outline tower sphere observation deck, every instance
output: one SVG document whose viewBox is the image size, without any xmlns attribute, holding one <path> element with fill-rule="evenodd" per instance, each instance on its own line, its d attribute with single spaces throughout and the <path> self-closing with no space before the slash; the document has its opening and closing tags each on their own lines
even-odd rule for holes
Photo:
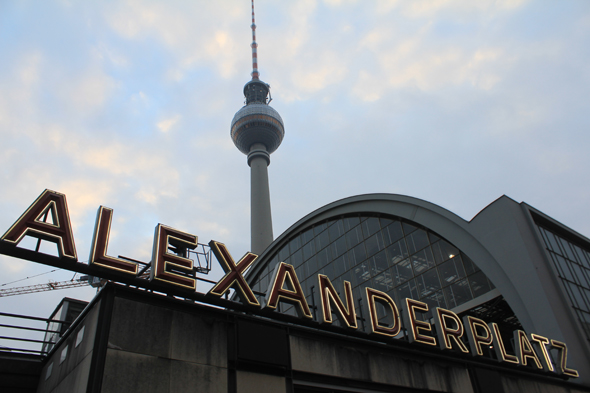
<svg viewBox="0 0 590 393">
<path fill-rule="evenodd" d="M 277 111 L 268 105 L 269 89 L 269 85 L 257 79 L 253 79 L 244 85 L 244 94 L 246 98 L 246 105 L 241 108 L 235 115 L 231 124 L 231 138 L 238 149 L 243 153 L 248 155 L 255 144 L 260 144 L 264 145 L 268 154 L 273 153 L 280 145 L 284 137 L 284 124 L 282 119 Z"/>
</svg>

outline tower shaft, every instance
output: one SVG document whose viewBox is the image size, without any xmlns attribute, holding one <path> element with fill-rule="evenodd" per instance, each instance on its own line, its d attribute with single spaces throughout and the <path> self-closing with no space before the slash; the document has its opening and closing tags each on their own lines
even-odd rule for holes
<svg viewBox="0 0 590 393">
<path fill-rule="evenodd" d="M 251 170 L 251 251 L 256 254 L 260 255 L 273 241 L 273 236 L 270 197 L 268 174 L 268 166 L 270 162 L 270 157 L 263 144 L 257 143 L 252 145 L 248 160 Z"/>
</svg>

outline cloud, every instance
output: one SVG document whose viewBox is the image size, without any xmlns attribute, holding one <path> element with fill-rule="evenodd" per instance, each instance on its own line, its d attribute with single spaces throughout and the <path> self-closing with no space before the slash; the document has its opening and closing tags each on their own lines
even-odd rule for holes
<svg viewBox="0 0 590 393">
<path fill-rule="evenodd" d="M 77 230 L 84 221 L 83 218 L 87 215 L 89 211 L 95 211 L 99 206 L 104 204 L 107 200 L 112 199 L 113 192 L 116 191 L 112 182 L 106 181 L 97 181 L 94 179 L 65 179 L 56 184 L 57 191 L 66 195 L 68 203 L 68 207 L 72 223 L 73 230 Z"/>
<path fill-rule="evenodd" d="M 29 53 L 24 55 L 21 61 L 22 63 L 17 68 L 17 70 L 22 87 L 26 88 L 30 88 L 38 82 L 40 78 L 40 69 L 42 61 L 42 57 L 41 53 L 37 52 Z"/>
<path fill-rule="evenodd" d="M 64 105 L 70 106 L 75 110 L 79 112 L 86 113 L 90 112 L 102 107 L 111 97 L 116 85 L 114 80 L 99 69 L 89 70 L 84 74 L 73 77 L 70 83 L 61 85 L 61 88 L 56 93 Z"/>
<path fill-rule="evenodd" d="M 229 78 L 237 72 L 237 60 L 234 54 L 236 45 L 233 32 L 236 27 L 234 21 L 242 15 L 241 9 L 236 2 L 227 2 L 221 5 L 208 2 L 173 4 L 154 1 L 142 1 L 128 0 L 111 5 L 103 15 L 108 24 L 117 34 L 126 39 L 136 41 L 143 41 L 152 39 L 168 48 L 178 60 L 178 66 L 168 71 L 168 77 L 174 80 L 182 80 L 187 70 L 191 69 L 196 64 L 214 64 L 219 65 L 216 69 L 223 78 Z"/>
<path fill-rule="evenodd" d="M 14 259 L 6 259 L 3 255 L 0 261 L 0 267 L 4 273 L 5 272 L 12 274 L 18 274 L 26 271 L 30 264 L 25 261 Z M 7 286 L 11 287 L 15 284 Z M 2 284 L 6 283 L 3 280 Z M 3 289 L 0 285 L 0 289 Z"/>
<path fill-rule="evenodd" d="M 31 101 L 37 98 L 36 94 L 39 90 L 42 79 L 42 72 L 45 61 L 45 58 L 40 50 L 29 50 L 20 52 L 10 64 L 10 68 L 4 71 L 5 76 L 0 84 L 0 93 L 2 93 L 0 99 L 0 122 L 7 121 L 15 105 L 22 104 L 25 108 L 29 106 Z"/>
<path fill-rule="evenodd" d="M 329 6 L 336 7 L 351 3 L 355 3 L 359 0 L 323 0 L 323 2 L 329 5 Z"/>
<path fill-rule="evenodd" d="M 379 68 L 373 67 L 372 72 L 362 69 L 358 71 L 356 82 L 353 88 L 353 93 L 362 99 L 371 102 L 380 98 L 387 90 L 403 88 L 417 88 L 424 91 L 438 90 L 450 85 L 459 86 L 467 83 L 473 87 L 485 90 L 489 90 L 502 80 L 503 75 L 506 71 L 507 63 L 515 61 L 513 56 L 507 56 L 504 49 L 499 47 L 482 47 L 471 49 L 452 44 L 439 47 L 431 47 L 428 43 L 428 36 L 423 34 L 398 42 L 387 42 L 387 38 L 392 36 L 385 31 L 371 31 L 361 40 L 359 49 L 369 57 L 374 57 Z"/>
<path fill-rule="evenodd" d="M 299 84 L 303 94 L 308 93 L 313 93 L 324 89 L 328 86 L 342 82 L 346 76 L 348 71 L 346 65 L 342 62 L 337 54 L 330 51 L 323 52 L 321 57 L 317 58 L 314 67 L 310 70 L 299 70 L 293 74 L 293 83 Z"/>
<path fill-rule="evenodd" d="M 93 49 L 93 55 L 100 60 L 105 61 L 117 67 L 121 67 L 125 68 L 131 66 L 130 62 L 129 57 L 121 53 L 116 49 L 112 47 L 106 42 L 101 42 L 96 45 Z"/>
<path fill-rule="evenodd" d="M 158 130 L 159 128 L 162 132 L 166 133 L 180 120 L 181 116 L 178 114 L 172 117 L 161 121 L 157 123 Z"/>
<path fill-rule="evenodd" d="M 460 17 L 469 15 L 486 13 L 488 17 L 493 15 L 497 12 L 501 12 L 510 11 L 524 6 L 529 0 L 482 0 L 478 1 L 462 0 L 417 0 L 406 2 L 395 0 L 379 0 L 377 9 L 381 12 L 389 12 L 398 10 L 406 16 L 412 18 L 422 18 L 426 17 L 431 18 L 435 17 L 439 13 L 449 10 L 455 14 L 450 17 Z"/>
</svg>

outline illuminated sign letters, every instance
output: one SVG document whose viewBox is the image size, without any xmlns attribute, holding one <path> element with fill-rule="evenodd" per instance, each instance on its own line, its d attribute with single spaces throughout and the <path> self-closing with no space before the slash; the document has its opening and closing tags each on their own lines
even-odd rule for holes
<svg viewBox="0 0 590 393">
<path fill-rule="evenodd" d="M 550 342 L 548 338 L 532 333 L 531 338 L 536 345 L 537 353 L 541 354 L 544 360 L 543 367 L 545 371 L 549 371 L 553 372 L 554 370 L 547 347 Z"/>
<path fill-rule="evenodd" d="M 551 344 L 553 348 L 557 349 L 559 353 L 559 367 L 558 372 L 561 374 L 566 375 L 570 377 L 579 377 L 579 373 L 575 370 L 567 367 L 567 347 L 565 343 L 554 340 L 551 340 Z"/>
<path fill-rule="evenodd" d="M 78 262 L 65 195 L 46 189 L 0 239 L 2 253 L 62 268 L 129 283 L 134 285 L 177 293 L 217 305 L 222 301 L 217 300 L 234 289 L 240 302 L 256 313 L 271 317 L 282 301 L 292 305 L 299 318 L 313 324 L 312 312 L 293 266 L 284 262 L 276 263 L 266 294 L 257 294 L 266 298 L 263 306 L 243 275 L 257 261 L 257 255 L 248 252 L 236 263 L 223 243 L 212 241 L 208 244 L 226 274 L 204 295 L 196 291 L 195 269 L 187 251 L 197 247 L 197 236 L 160 224 L 155 227 L 150 275 L 149 280 L 138 277 L 147 267 L 140 272 L 137 263 L 108 255 L 107 251 L 109 242 L 113 210 L 103 206 L 98 209 L 88 265 Z M 470 316 L 465 316 L 462 320 L 452 311 L 440 308 L 429 310 L 427 303 L 407 298 L 401 312 L 393 299 L 386 293 L 367 287 L 364 294 L 364 305 L 361 310 L 367 310 L 370 321 L 370 334 L 389 340 L 405 334 L 410 343 L 438 346 L 442 350 L 451 350 L 475 356 L 485 356 L 494 350 L 498 361 L 559 374 L 568 377 L 579 377 L 579 372 L 567 366 L 567 347 L 565 343 L 519 330 L 513 332 L 514 355 L 508 352 L 498 325 Z M 339 320 L 342 328 L 358 331 L 358 317 L 350 281 L 343 281 L 342 287 L 335 288 L 327 275 L 317 274 L 319 318 L 316 326 L 333 323 L 334 316 Z M 35 252 L 16 247 L 26 235 L 57 244 L 59 257 L 52 257 L 39 252 L 39 242 Z M 430 310 L 433 318 L 424 318 Z M 234 301 L 226 301 L 236 306 Z"/>
<path fill-rule="evenodd" d="M 158 223 L 155 230 L 152 260 L 152 267 L 150 280 L 159 280 L 174 285 L 192 290 L 196 290 L 196 280 L 188 275 L 193 270 L 193 262 L 192 260 L 178 254 L 185 254 L 181 251 L 186 248 L 193 249 L 197 247 L 197 237 L 163 225 Z M 168 250 L 170 245 L 176 247 L 177 254 L 172 254 Z"/>
<path fill-rule="evenodd" d="M 436 345 L 436 340 L 434 337 L 423 333 L 431 332 L 431 326 L 429 322 L 420 320 L 416 314 L 417 311 L 425 313 L 429 309 L 427 304 L 413 299 L 405 298 L 406 306 L 404 317 L 408 331 L 408 336 L 410 343 L 415 342 L 430 345 Z"/>
<path fill-rule="evenodd" d="M 452 349 L 454 344 L 464 353 L 469 353 L 469 351 L 461 339 L 464 332 L 464 328 L 458 316 L 452 311 L 440 308 L 436 308 L 436 318 L 434 319 L 440 348 L 443 349 Z M 452 327 L 448 325 L 453 325 Z"/>
<path fill-rule="evenodd" d="M 299 316 L 311 319 L 312 315 L 310 310 L 308 304 L 293 266 L 280 261 L 275 268 L 273 276 L 274 278 L 267 291 L 265 308 L 276 309 L 280 300 L 293 304 Z M 287 288 L 284 287 L 287 283 Z"/>
<path fill-rule="evenodd" d="M 342 301 L 336 290 L 327 276 L 320 274 L 318 276 L 320 297 L 322 308 L 322 323 L 332 323 L 332 309 L 331 305 L 334 304 L 338 312 L 337 316 L 342 325 L 350 328 L 357 329 L 357 320 L 351 285 L 349 281 L 344 281 L 344 296 L 346 300 L 346 306 Z"/>
<path fill-rule="evenodd" d="M 493 346 L 496 353 L 497 358 L 505 362 L 511 362 L 509 363 L 519 364 L 519 360 L 516 356 L 512 355 L 507 352 L 500 332 L 499 327 L 496 323 L 492 323 L 488 325 L 493 332 L 493 338 L 494 344 Z"/>
<path fill-rule="evenodd" d="M 132 262 L 113 257 L 107 255 L 107 250 L 110 233 L 113 210 L 102 206 L 100 206 L 97 215 L 95 226 L 94 235 L 92 240 L 90 257 L 89 258 L 89 263 L 131 274 L 136 275 L 138 271 L 138 267 L 137 263 Z"/>
<path fill-rule="evenodd" d="M 58 244 L 58 250 L 61 258 L 77 261 L 77 257 L 67 204 L 65 195 L 51 190 L 45 190 L 21 216 L 2 237 L 2 240 L 13 243 L 15 246 L 26 236 L 31 236 L 39 239 L 53 242 Z M 47 222 L 50 213 L 52 222 Z"/>
<path fill-rule="evenodd" d="M 470 316 L 463 317 L 464 322 L 469 328 L 468 333 L 469 331 L 468 337 L 469 345 L 471 349 L 471 354 L 474 356 L 484 356 L 483 347 L 492 347 L 493 339 L 492 333 L 489 327 L 483 320 Z"/>
<path fill-rule="evenodd" d="M 390 337 L 395 337 L 401 332 L 401 323 L 398 309 L 395 303 L 391 297 L 385 293 L 368 287 L 365 289 L 366 295 L 366 301 L 369 311 L 371 323 L 371 328 L 373 333 Z M 380 320 L 377 310 L 377 304 L 381 304 L 381 305 L 385 311 L 383 317 L 390 315 L 392 321 L 391 326 L 383 326 Z"/>
<path fill-rule="evenodd" d="M 209 245 L 226 274 L 209 292 L 209 294 L 221 297 L 233 286 L 237 289 L 240 299 L 250 305 L 256 306 L 260 305 L 257 299 L 243 275 L 246 269 L 254 263 L 257 258 L 256 254 L 250 253 L 245 254 L 236 264 L 225 245 L 219 242 L 211 241 Z"/>
</svg>

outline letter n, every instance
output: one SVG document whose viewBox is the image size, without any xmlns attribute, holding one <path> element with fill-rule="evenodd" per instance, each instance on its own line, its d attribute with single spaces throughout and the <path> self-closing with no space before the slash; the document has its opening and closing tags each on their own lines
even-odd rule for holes
<svg viewBox="0 0 590 393">
<path fill-rule="evenodd" d="M 347 326 L 350 328 L 357 329 L 356 313 L 353 298 L 351 285 L 349 281 L 344 281 L 344 294 L 346 301 L 346 305 L 343 303 L 336 290 L 327 276 L 322 274 L 318 274 L 318 280 L 322 309 L 323 323 L 327 323 L 331 324 L 333 320 L 332 315 L 332 309 L 331 304 L 334 304 L 337 311 L 336 315 L 342 326 Z"/>
</svg>

